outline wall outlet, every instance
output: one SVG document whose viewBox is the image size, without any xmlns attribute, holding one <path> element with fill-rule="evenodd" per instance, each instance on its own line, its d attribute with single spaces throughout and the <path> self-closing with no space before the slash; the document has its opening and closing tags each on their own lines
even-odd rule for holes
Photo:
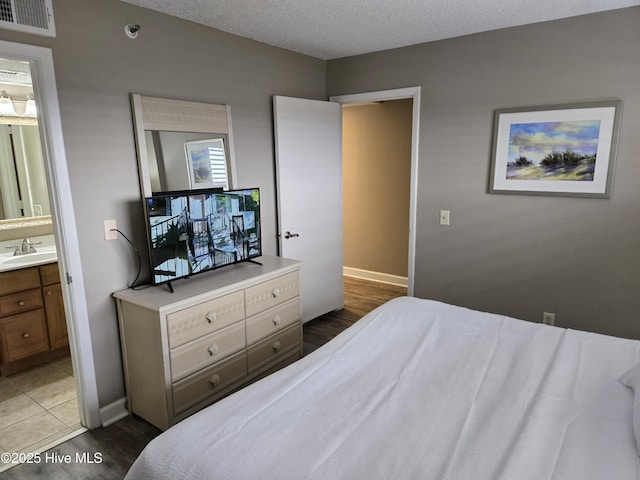
<svg viewBox="0 0 640 480">
<path fill-rule="evenodd" d="M 105 240 L 114 240 L 118 238 L 117 233 L 118 232 L 114 230 L 117 228 L 116 224 L 116 220 L 105 220 L 104 223 L 104 236 Z"/>
<path fill-rule="evenodd" d="M 544 324 L 553 326 L 555 323 L 555 313 L 553 313 L 543 312 L 542 324 L 543 323 Z"/>
</svg>

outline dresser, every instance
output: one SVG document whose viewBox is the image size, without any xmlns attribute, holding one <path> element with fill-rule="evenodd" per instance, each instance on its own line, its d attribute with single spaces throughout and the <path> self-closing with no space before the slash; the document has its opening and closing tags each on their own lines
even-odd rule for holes
<svg viewBox="0 0 640 480">
<path fill-rule="evenodd" d="M 0 373 L 5 376 L 60 357 L 68 355 L 69 351 L 65 312 L 57 262 L 43 265 L 12 270 L 0 273 Z"/>
<path fill-rule="evenodd" d="M 299 359 L 302 355 L 302 332 L 300 290 L 300 262 L 273 256 L 262 256 L 257 259 L 261 264 L 245 262 L 173 282 L 173 293 L 165 286 L 161 285 L 141 290 L 124 290 L 113 294 L 116 300 L 129 411 L 163 430 L 234 391 Z"/>
</svg>

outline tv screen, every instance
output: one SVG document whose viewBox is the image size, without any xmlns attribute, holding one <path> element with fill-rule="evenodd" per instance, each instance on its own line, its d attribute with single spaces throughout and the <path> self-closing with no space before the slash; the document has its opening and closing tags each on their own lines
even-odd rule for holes
<svg viewBox="0 0 640 480">
<path fill-rule="evenodd" d="M 248 260 L 261 255 L 260 204 L 259 188 L 224 191 L 218 189 L 208 189 L 159 193 L 145 199 L 152 282 L 156 285 L 228 265 Z"/>
</svg>

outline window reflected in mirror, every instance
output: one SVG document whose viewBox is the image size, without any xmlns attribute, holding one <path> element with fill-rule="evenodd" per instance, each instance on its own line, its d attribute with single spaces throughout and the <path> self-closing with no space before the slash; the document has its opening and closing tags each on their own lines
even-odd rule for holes
<svg viewBox="0 0 640 480">
<path fill-rule="evenodd" d="M 226 135 L 221 134 L 157 131 L 145 130 L 145 139 L 150 180 L 152 192 L 175 191 L 202 188 L 221 187 L 225 189 L 229 189 L 229 169 L 228 162 L 229 156 L 226 145 Z"/>
</svg>

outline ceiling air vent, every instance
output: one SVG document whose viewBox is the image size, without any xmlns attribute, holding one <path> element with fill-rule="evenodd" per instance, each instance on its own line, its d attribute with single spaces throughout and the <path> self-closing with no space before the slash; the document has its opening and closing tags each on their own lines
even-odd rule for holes
<svg viewBox="0 0 640 480">
<path fill-rule="evenodd" d="M 50 36 L 55 36 L 55 29 L 52 5 L 52 0 L 0 0 L 0 28 L 9 29 L 29 33 Z"/>
</svg>

